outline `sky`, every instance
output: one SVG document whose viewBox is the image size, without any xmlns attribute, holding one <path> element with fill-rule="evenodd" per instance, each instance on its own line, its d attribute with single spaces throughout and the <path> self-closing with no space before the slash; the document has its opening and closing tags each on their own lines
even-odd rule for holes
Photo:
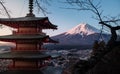
<svg viewBox="0 0 120 74">
<path fill-rule="evenodd" d="M 96 15 L 94 15 L 94 14 L 88 11 L 79 11 L 75 10 L 65 9 L 64 8 L 68 7 L 68 8 L 70 7 L 68 4 L 60 2 L 62 1 L 66 1 L 64 0 L 52 0 L 50 3 L 49 1 L 50 5 L 48 5 L 44 3 L 45 4 L 44 7 L 48 9 L 46 10 L 51 14 L 47 14 L 45 15 L 49 18 L 50 22 L 58 26 L 58 29 L 57 30 L 53 30 L 49 29 L 44 31 L 46 33 L 51 36 L 53 36 L 67 31 L 72 28 L 81 23 L 87 23 L 99 29 L 102 27 L 97 23 L 99 22 L 91 17 Z M 4 4 L 9 11 L 10 14 L 12 18 L 22 17 L 26 16 L 26 15 L 28 12 L 28 0 L 5 0 L 5 3 Z M 106 16 L 115 16 L 120 15 L 120 0 L 101 0 L 101 5 L 102 6 L 101 9 L 103 10 L 103 14 Z M 3 35 L 12 34 L 11 29 L 7 27 L 2 26 L 4 27 L 2 28 L 0 28 L 0 35 Z M 44 15 L 40 12 L 39 14 L 36 7 L 34 7 L 34 14 L 38 17 L 44 17 Z M 0 15 L 1 18 L 6 18 L 8 17 L 4 15 Z M 94 0 L 96 1 L 100 1 L 100 0 Z"/>
</svg>

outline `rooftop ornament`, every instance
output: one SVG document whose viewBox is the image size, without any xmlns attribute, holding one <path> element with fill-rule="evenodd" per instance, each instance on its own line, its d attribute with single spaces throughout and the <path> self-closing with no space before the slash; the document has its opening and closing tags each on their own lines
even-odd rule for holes
<svg viewBox="0 0 120 74">
<path fill-rule="evenodd" d="M 35 17 L 35 15 L 33 13 L 33 0 L 29 0 L 29 14 L 28 12 L 27 17 Z"/>
</svg>

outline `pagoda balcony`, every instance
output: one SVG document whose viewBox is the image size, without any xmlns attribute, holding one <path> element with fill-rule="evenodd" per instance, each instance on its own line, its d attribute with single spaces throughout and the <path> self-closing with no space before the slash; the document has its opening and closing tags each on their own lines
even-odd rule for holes
<svg viewBox="0 0 120 74">
<path fill-rule="evenodd" d="M 13 34 L 16 35 L 23 35 L 21 34 L 25 35 L 23 34 L 27 35 L 26 34 L 30 35 L 33 34 L 46 35 L 46 33 L 38 31 L 28 31 L 24 32 L 26 31 L 21 31 L 19 32 L 13 31 Z"/>
<path fill-rule="evenodd" d="M 12 62 L 8 67 L 9 70 L 41 70 L 39 69 L 48 65 L 49 64 L 43 61 L 41 62 L 36 63 L 35 62 L 36 66 L 17 66 Z M 20 63 L 19 65 L 21 65 Z"/>
</svg>

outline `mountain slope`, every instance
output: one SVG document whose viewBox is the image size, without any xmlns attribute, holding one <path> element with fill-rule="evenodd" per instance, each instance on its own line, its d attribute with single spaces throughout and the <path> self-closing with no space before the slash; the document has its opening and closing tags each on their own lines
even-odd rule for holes
<svg viewBox="0 0 120 74">
<path fill-rule="evenodd" d="M 59 42 L 59 45 L 92 45 L 95 40 L 99 40 L 100 36 L 99 32 L 100 34 L 99 30 L 93 27 L 88 24 L 83 23 L 81 24 L 80 24 L 70 30 L 66 32 L 52 37 L 53 39 L 58 40 L 59 40 L 60 44 Z M 102 34 L 102 38 L 106 41 L 109 39 L 109 35 L 105 34 Z"/>
</svg>

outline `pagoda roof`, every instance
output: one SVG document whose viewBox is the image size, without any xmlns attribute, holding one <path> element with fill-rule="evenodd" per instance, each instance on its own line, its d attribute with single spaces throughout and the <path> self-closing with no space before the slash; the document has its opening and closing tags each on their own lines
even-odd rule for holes
<svg viewBox="0 0 120 74">
<path fill-rule="evenodd" d="M 28 22 L 32 21 L 36 21 L 41 20 L 39 21 L 44 20 L 46 20 L 47 19 L 48 21 L 48 17 L 20 17 L 18 18 L 0 18 L 0 21 L 13 22 L 15 22 L 22 21 L 20 22 L 25 21 L 30 21 Z"/>
<path fill-rule="evenodd" d="M 20 59 L 18 60 L 23 59 L 27 59 L 25 60 L 29 59 L 27 60 L 32 59 L 33 60 L 34 59 L 38 60 L 39 59 L 44 59 L 52 57 L 51 56 L 47 54 L 45 54 L 41 52 L 37 51 L 39 52 L 31 51 L 22 51 L 20 52 L 9 52 L 0 54 L 0 59 L 17 59 L 15 60 Z"/>
<path fill-rule="evenodd" d="M 3 24 L 8 26 L 15 27 L 15 29 L 17 25 L 27 25 L 25 26 L 33 25 L 37 25 L 37 27 L 40 27 L 44 29 L 57 29 L 57 26 L 52 24 L 49 20 L 48 17 L 32 17 L 28 16 L 30 17 L 27 16 L 26 17 L 12 18 L 0 18 L 0 24 Z"/>
<path fill-rule="evenodd" d="M 5 39 L 8 40 L 22 40 L 27 39 L 25 40 L 34 39 L 42 39 L 50 36 L 46 35 L 42 35 L 38 34 L 31 35 L 31 34 L 26 35 L 28 34 L 20 34 L 18 35 L 10 35 L 0 36 L 0 40 L 4 39 L 5 41 Z"/>
<path fill-rule="evenodd" d="M 42 35 L 38 34 L 30 35 L 32 34 L 28 35 L 30 34 L 26 35 L 28 34 L 24 35 L 20 34 L 18 35 L 10 35 L 0 36 L 0 40 L 3 41 L 11 41 L 9 42 L 13 41 L 21 43 L 20 42 L 33 42 L 31 43 L 35 42 L 39 42 L 39 40 L 40 40 L 46 43 L 57 43 L 59 42 L 52 39 L 47 35 Z M 23 40 L 24 40 L 25 41 L 23 41 Z M 35 40 L 35 41 L 34 42 L 34 40 Z"/>
</svg>

